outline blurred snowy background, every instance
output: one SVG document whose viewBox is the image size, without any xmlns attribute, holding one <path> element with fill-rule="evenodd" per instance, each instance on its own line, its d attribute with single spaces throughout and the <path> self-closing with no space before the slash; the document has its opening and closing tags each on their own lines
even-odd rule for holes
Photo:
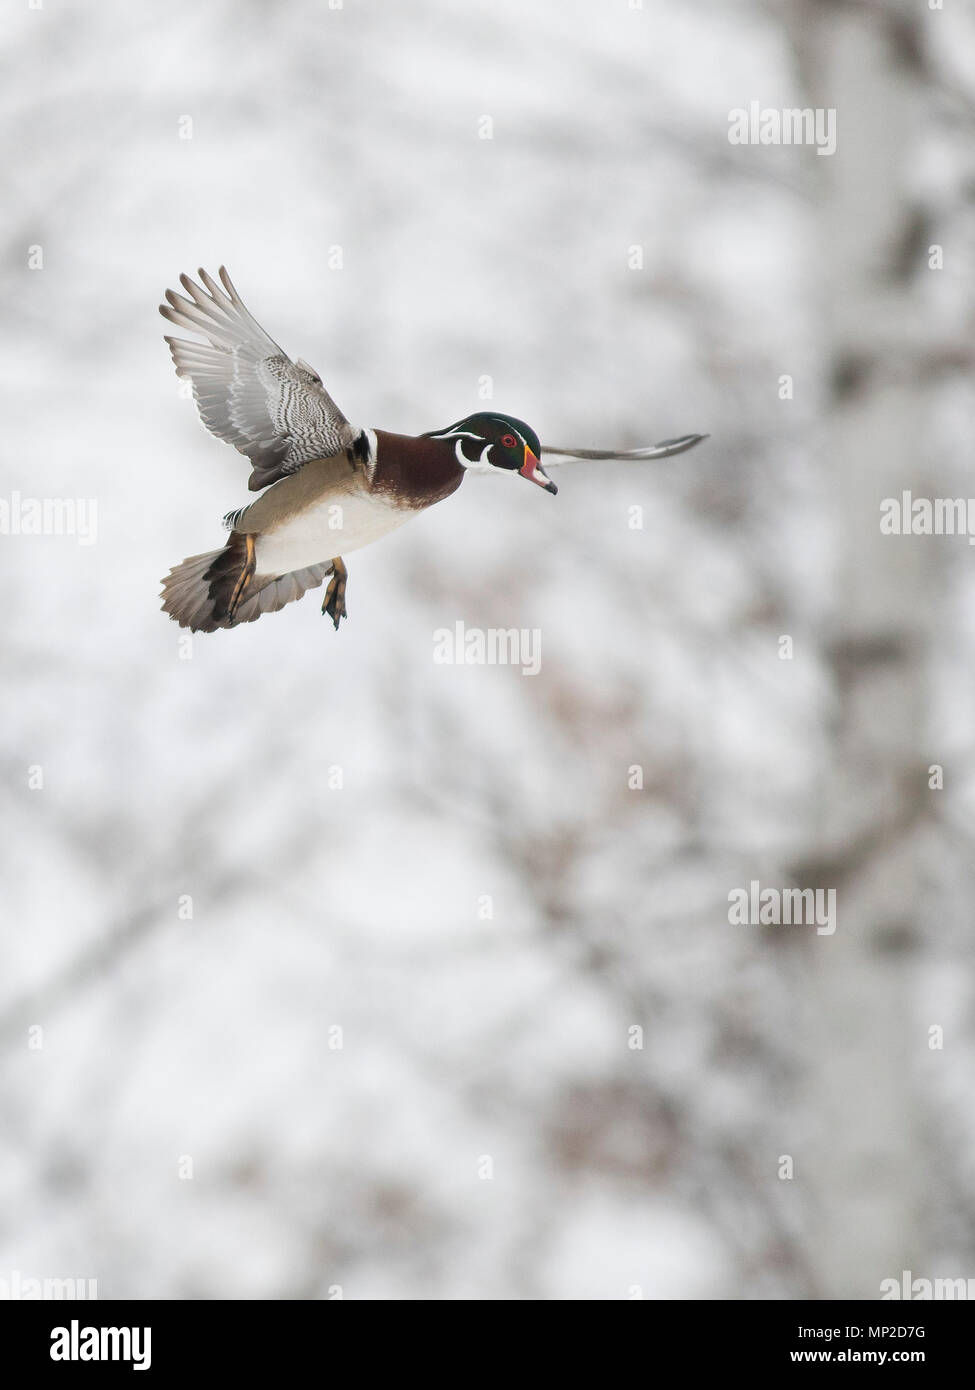
<svg viewBox="0 0 975 1390">
<path fill-rule="evenodd" d="M 971 967 L 975 802 L 973 553 L 962 537 L 880 537 L 882 497 L 972 493 L 975 23 L 971 5 L 590 0 L 230 3 L 19 2 L 2 15 L 4 496 L 95 499 L 98 537 L 3 535 L 3 923 L 0 987 L 0 1275 L 96 1277 L 100 1296 L 533 1299 L 877 1297 L 884 1277 L 975 1275 L 975 1005 Z M 181 272 L 224 264 L 272 337 L 311 362 L 354 422 L 417 434 L 493 403 L 556 443 L 627 446 L 701 429 L 710 441 L 664 464 L 566 464 L 557 497 L 502 479 L 471 479 L 445 504 L 350 561 L 349 624 L 336 636 L 312 597 L 252 626 L 186 642 L 158 610 L 159 577 L 183 557 L 220 544 L 222 513 L 246 500 L 247 462 L 204 433 L 172 370 L 156 305 Z M 751 883 L 837 889 L 838 931 L 728 924 L 728 892 Z M 728 143 L 729 113 L 751 103 L 836 108 L 837 152 Z M 542 670 L 433 664 L 433 630 L 457 623 L 542 631 Z"/>
</svg>

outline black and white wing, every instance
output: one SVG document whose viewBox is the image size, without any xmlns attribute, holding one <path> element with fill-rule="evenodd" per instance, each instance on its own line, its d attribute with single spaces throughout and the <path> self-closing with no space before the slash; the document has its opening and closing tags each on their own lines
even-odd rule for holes
<svg viewBox="0 0 975 1390">
<path fill-rule="evenodd" d="M 178 375 L 190 379 L 200 416 L 211 433 L 234 446 L 252 462 L 249 490 L 258 491 L 314 459 L 332 456 L 352 446 L 361 431 L 352 426 L 327 393 L 318 374 L 300 359 L 295 363 L 263 330 L 244 305 L 223 266 L 219 268 L 220 285 L 201 268 L 198 272 L 203 288 L 184 274 L 179 277 L 188 299 L 168 289 L 160 313 L 176 326 L 205 336 L 206 343 L 166 336 Z"/>
<path fill-rule="evenodd" d="M 564 459 L 609 460 L 627 460 L 634 461 L 659 459 L 679 454 L 691 448 L 709 436 L 706 434 L 691 434 L 641 448 L 625 451 L 570 448 L 563 448 L 555 446 L 542 446 L 542 453 L 547 459 L 547 466 L 558 464 L 560 455 Z"/>
</svg>

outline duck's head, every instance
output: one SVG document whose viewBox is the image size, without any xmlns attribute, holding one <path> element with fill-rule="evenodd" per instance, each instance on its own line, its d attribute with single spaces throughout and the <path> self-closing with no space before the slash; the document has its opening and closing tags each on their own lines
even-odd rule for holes
<svg viewBox="0 0 975 1390">
<path fill-rule="evenodd" d="M 526 423 L 516 418 L 492 412 L 477 412 L 444 429 L 431 432 L 423 437 L 453 442 L 456 459 L 465 469 L 482 472 L 498 471 L 518 474 L 553 494 L 557 493 L 557 486 L 545 473 L 540 464 L 541 447 L 537 435 Z"/>
</svg>

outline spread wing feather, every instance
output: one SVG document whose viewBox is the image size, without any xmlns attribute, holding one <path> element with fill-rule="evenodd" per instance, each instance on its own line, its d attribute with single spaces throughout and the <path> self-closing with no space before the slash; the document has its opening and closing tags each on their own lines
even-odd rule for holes
<svg viewBox="0 0 975 1390">
<path fill-rule="evenodd" d="M 351 425 L 323 387 L 320 377 L 305 362 L 292 360 L 249 314 L 224 267 L 219 268 L 219 285 L 204 269 L 199 270 L 200 286 L 184 273 L 179 280 L 189 298 L 168 289 L 160 313 L 179 328 L 204 335 L 206 342 L 166 336 L 178 375 L 190 379 L 202 422 L 217 437 L 229 443 L 249 458 L 253 466 L 248 488 L 256 491 L 295 471 L 311 459 L 332 456 L 353 445 L 360 431 Z"/>
</svg>

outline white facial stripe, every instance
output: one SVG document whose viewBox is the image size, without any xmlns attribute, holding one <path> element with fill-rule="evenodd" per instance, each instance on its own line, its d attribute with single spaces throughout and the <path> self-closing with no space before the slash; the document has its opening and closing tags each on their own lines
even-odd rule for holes
<svg viewBox="0 0 975 1390">
<path fill-rule="evenodd" d="M 487 441 L 476 463 L 469 459 L 463 452 L 462 441 L 466 439 L 473 439 L 483 443 L 483 436 L 465 430 L 451 429 L 445 431 L 428 435 L 432 439 L 455 439 L 455 455 L 461 466 L 467 469 L 474 467 L 481 468 L 496 467 L 488 460 L 488 455 L 493 445 L 493 441 Z M 504 424 L 507 430 L 514 434 L 526 450 L 530 447 L 521 432 L 502 417 L 490 417 L 500 424 Z"/>
<path fill-rule="evenodd" d="M 492 467 L 487 458 L 487 454 L 493 446 L 489 441 L 482 451 L 479 459 L 476 464 L 463 453 L 463 438 L 471 438 L 481 440 L 480 436 L 465 433 L 462 437 L 457 438 L 455 446 L 455 455 L 460 465 L 466 469 L 474 467 Z"/>
<path fill-rule="evenodd" d="M 480 439 L 480 436 L 468 431 L 454 430 L 448 430 L 440 433 L 432 433 L 427 437 L 435 439 L 466 438 Z"/>
</svg>

